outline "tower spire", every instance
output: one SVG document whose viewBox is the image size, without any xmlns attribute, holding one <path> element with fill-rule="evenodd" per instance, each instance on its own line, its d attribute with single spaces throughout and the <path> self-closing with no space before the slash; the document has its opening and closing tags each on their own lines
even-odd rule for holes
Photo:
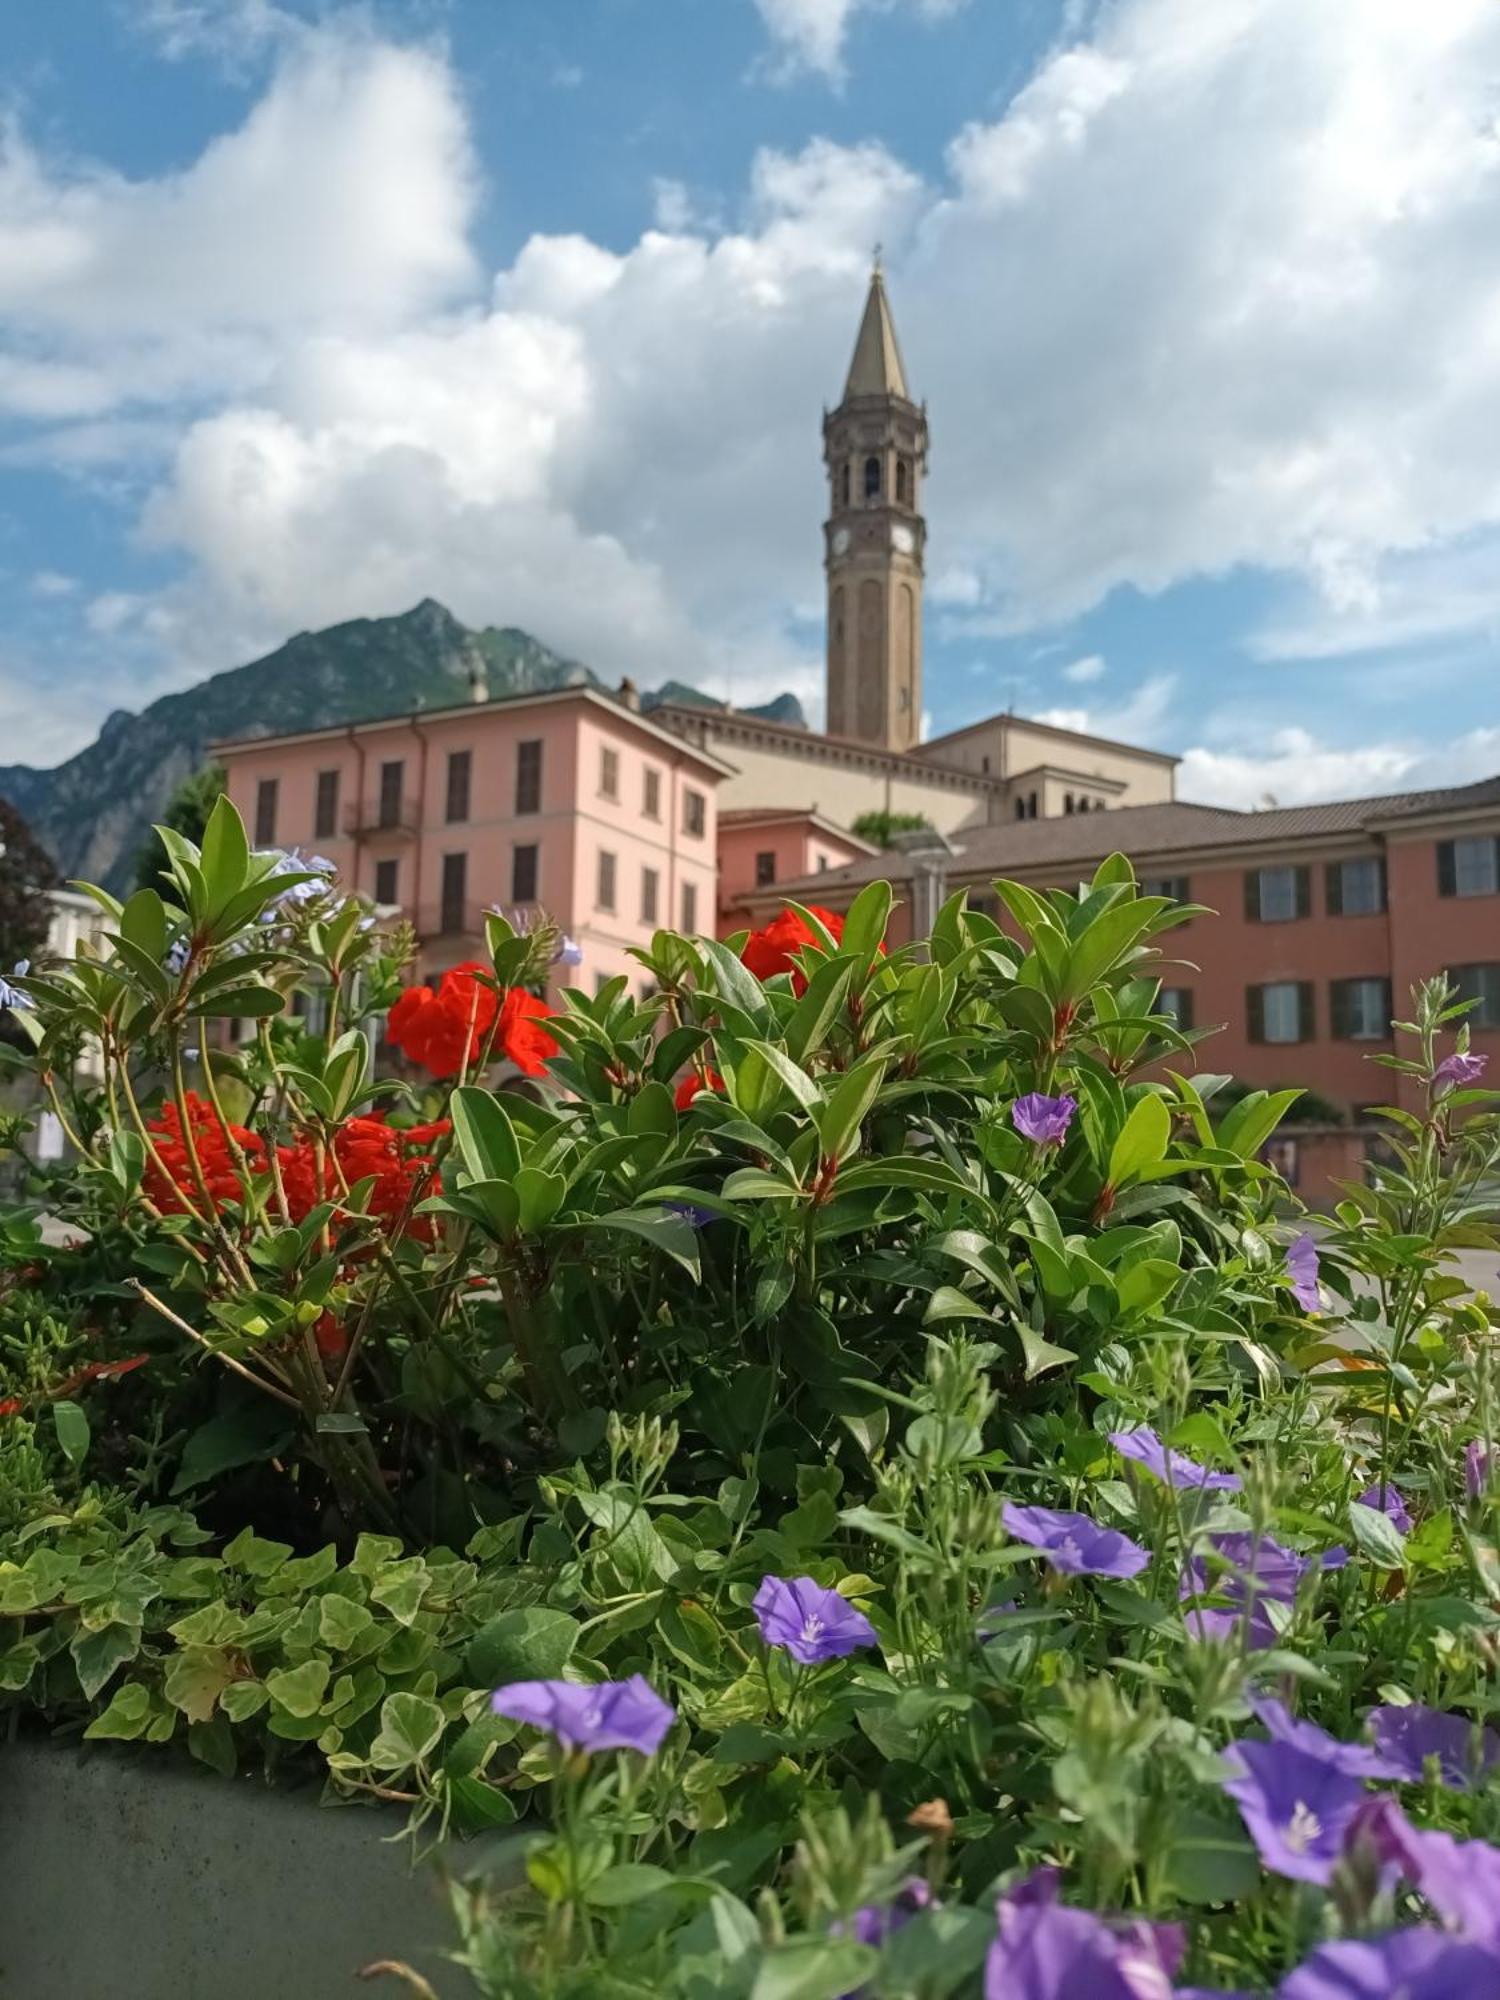
<svg viewBox="0 0 1500 2000">
<path fill-rule="evenodd" d="M 880 250 L 877 245 L 872 267 L 869 289 L 843 397 L 894 395 L 910 401 L 896 332 L 884 284 Z"/>
</svg>

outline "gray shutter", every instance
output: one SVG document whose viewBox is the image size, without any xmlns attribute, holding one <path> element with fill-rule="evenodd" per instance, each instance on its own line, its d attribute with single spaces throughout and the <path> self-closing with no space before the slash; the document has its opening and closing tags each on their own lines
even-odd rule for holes
<svg viewBox="0 0 1500 2000">
<path fill-rule="evenodd" d="M 1297 918 L 1305 918 L 1311 914 L 1310 869 L 1306 866 L 1298 866 L 1295 871 L 1295 905 Z"/>
<path fill-rule="evenodd" d="M 1450 897 L 1456 895 L 1456 866 L 1455 843 L 1450 840 L 1437 842 L 1437 865 L 1438 891 L 1441 896 Z"/>
<path fill-rule="evenodd" d="M 1243 878 L 1244 890 L 1244 913 L 1247 921 L 1258 922 L 1261 918 L 1260 893 L 1260 875 L 1258 870 L 1246 870 Z"/>
<path fill-rule="evenodd" d="M 1316 1009 L 1315 986 L 1311 981 L 1298 982 L 1299 1006 L 1298 1040 L 1304 1042 L 1316 1039 Z"/>
<path fill-rule="evenodd" d="M 1253 1044 L 1263 1044 L 1265 1039 L 1263 990 L 1258 984 L 1246 988 L 1247 1027 L 1248 1039 Z"/>
<path fill-rule="evenodd" d="M 1325 873 L 1325 910 L 1330 917 L 1343 914 L 1342 887 L 1342 863 L 1335 861 L 1326 864 Z"/>
</svg>

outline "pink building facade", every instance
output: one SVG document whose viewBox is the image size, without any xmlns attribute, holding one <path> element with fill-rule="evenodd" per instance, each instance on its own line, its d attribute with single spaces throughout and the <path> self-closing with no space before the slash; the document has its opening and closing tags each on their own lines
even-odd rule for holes
<svg viewBox="0 0 1500 2000">
<path fill-rule="evenodd" d="M 583 951 L 581 965 L 557 968 L 552 995 L 565 983 L 592 989 L 621 973 L 640 991 L 647 978 L 628 950 L 647 944 L 658 927 L 712 932 L 717 916 L 717 788 L 731 767 L 645 718 L 626 702 L 580 687 L 214 747 L 254 845 L 313 851 L 334 862 L 344 884 L 411 921 L 419 939 L 419 976 L 429 978 L 481 949 L 486 907 L 554 921 Z"/>
<path fill-rule="evenodd" d="M 721 810 L 718 823 L 719 905 L 719 935 L 727 937 L 754 924 L 745 899 L 756 890 L 763 892 L 775 884 L 816 876 L 878 853 L 878 848 L 810 809 L 768 807 Z"/>
</svg>

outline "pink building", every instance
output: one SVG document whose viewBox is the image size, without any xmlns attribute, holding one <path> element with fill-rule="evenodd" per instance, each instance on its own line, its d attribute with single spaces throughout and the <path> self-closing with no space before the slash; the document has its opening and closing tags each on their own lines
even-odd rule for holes
<svg viewBox="0 0 1500 2000">
<path fill-rule="evenodd" d="M 481 947 L 486 906 L 550 917 L 583 949 L 582 966 L 558 969 L 557 983 L 593 987 L 622 972 L 642 987 L 645 974 L 627 952 L 663 927 L 712 932 L 716 923 L 717 787 L 732 767 L 639 714 L 629 692 L 616 699 L 584 686 L 214 746 L 254 845 L 317 851 L 336 863 L 343 883 L 411 920 L 418 934 L 422 978 L 472 956 Z"/>
<path fill-rule="evenodd" d="M 752 807 L 721 810 L 718 817 L 719 933 L 726 937 L 754 922 L 744 899 L 752 892 L 828 871 L 877 854 L 879 849 L 810 808 Z"/>
</svg>

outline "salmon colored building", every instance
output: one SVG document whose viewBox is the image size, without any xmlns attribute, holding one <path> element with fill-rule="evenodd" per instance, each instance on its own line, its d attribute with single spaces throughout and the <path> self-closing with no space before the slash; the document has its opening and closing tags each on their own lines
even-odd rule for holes
<svg viewBox="0 0 1500 2000">
<path fill-rule="evenodd" d="M 485 908 L 552 920 L 581 948 L 581 969 L 560 968 L 557 982 L 597 986 L 616 974 L 643 977 L 628 948 L 648 944 L 656 929 L 713 930 L 717 908 L 717 789 L 731 767 L 639 714 L 628 688 L 618 698 L 578 686 L 292 734 L 222 743 L 214 749 L 254 844 L 315 852 L 333 861 L 345 886 L 410 919 L 417 933 L 421 977 L 473 956 L 482 944 Z"/>
<path fill-rule="evenodd" d="M 750 926 L 751 918 L 745 898 L 753 890 L 765 891 L 782 882 L 817 876 L 880 852 L 876 846 L 808 808 L 722 808 L 719 815 L 719 932 L 723 937 Z"/>
</svg>

